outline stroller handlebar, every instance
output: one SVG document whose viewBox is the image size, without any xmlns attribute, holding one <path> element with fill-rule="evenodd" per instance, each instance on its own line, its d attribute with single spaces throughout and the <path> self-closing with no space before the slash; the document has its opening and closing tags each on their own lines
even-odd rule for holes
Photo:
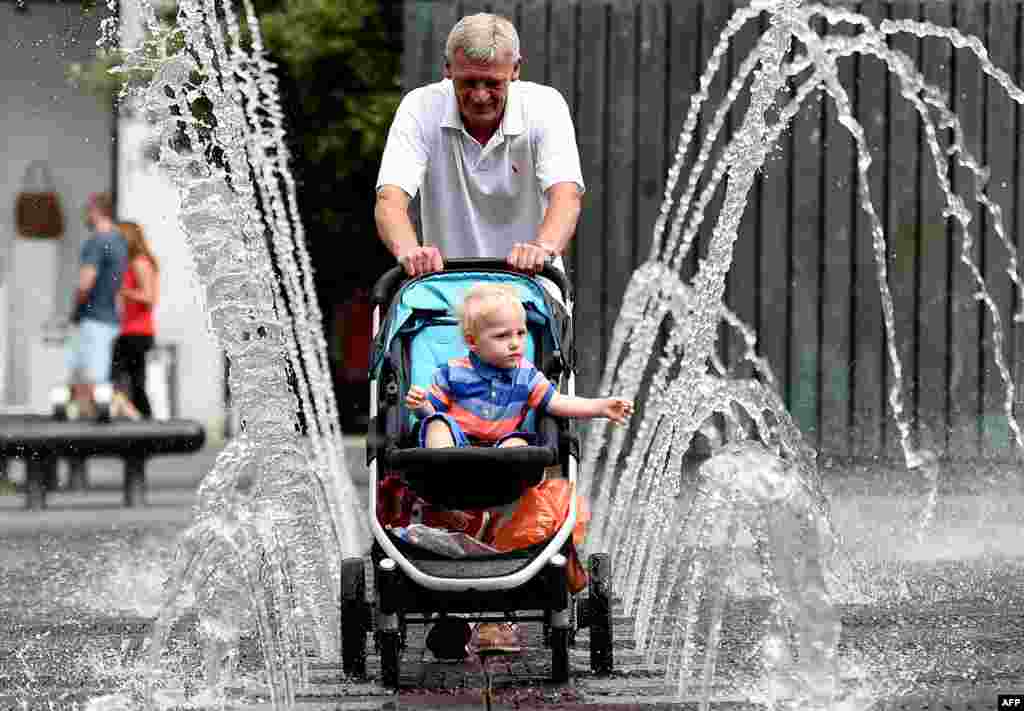
<svg viewBox="0 0 1024 711">
<path fill-rule="evenodd" d="M 402 284 L 410 279 L 402 266 L 398 265 L 385 272 L 377 281 L 371 294 L 371 306 L 388 305 L 395 293 Z M 502 271 L 516 273 L 504 259 L 476 258 L 445 259 L 444 272 L 473 271 Z M 538 275 L 555 283 L 566 301 L 571 297 L 571 288 L 567 277 L 563 271 L 557 268 L 549 260 Z"/>
</svg>

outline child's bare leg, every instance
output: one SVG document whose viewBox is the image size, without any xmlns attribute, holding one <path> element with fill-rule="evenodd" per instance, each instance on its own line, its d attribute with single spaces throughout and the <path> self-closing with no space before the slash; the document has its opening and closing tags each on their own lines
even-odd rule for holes
<svg viewBox="0 0 1024 711">
<path fill-rule="evenodd" d="M 498 444 L 499 448 L 510 447 L 514 447 L 527 446 L 528 442 L 524 439 L 519 437 L 511 437 Z"/>
<path fill-rule="evenodd" d="M 426 437 L 426 446 L 429 448 L 434 448 L 455 447 L 454 438 L 450 429 L 446 422 L 441 419 L 429 421 L 427 426 Z"/>
</svg>

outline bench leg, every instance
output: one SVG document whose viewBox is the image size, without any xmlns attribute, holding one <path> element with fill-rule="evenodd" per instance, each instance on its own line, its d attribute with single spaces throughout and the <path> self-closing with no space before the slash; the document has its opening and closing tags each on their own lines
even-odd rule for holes
<svg viewBox="0 0 1024 711">
<path fill-rule="evenodd" d="M 146 462 L 145 457 L 130 457 L 124 459 L 124 506 L 133 507 L 145 505 L 145 466 Z"/>
<path fill-rule="evenodd" d="M 57 459 L 50 456 L 33 456 L 26 459 L 26 508 L 30 510 L 41 510 L 46 508 L 46 496 L 49 480 Z"/>
<path fill-rule="evenodd" d="M 59 490 L 59 475 L 58 477 L 59 463 L 58 458 L 54 456 L 46 458 L 45 467 L 45 484 L 48 492 L 55 492 Z"/>
<path fill-rule="evenodd" d="M 88 479 L 87 460 L 83 457 L 68 457 L 69 472 L 68 487 L 70 491 L 84 491 L 88 486 Z"/>
</svg>

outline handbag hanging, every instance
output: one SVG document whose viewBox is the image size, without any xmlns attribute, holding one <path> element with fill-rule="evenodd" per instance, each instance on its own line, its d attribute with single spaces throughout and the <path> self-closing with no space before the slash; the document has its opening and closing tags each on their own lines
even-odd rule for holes
<svg viewBox="0 0 1024 711">
<path fill-rule="evenodd" d="M 26 169 L 21 190 L 16 197 L 15 210 L 15 221 L 17 233 L 25 238 L 58 238 L 64 233 L 64 222 L 58 194 L 48 163 L 42 159 L 30 162 Z"/>
</svg>

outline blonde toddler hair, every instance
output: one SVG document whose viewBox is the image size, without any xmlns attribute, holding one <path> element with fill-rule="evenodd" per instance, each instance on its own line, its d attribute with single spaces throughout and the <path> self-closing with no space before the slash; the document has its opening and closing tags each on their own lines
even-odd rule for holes
<svg viewBox="0 0 1024 711">
<path fill-rule="evenodd" d="M 480 282 L 471 287 L 465 296 L 458 309 L 458 317 L 463 333 L 475 336 L 501 306 L 512 305 L 525 315 L 525 310 L 522 305 L 519 291 L 513 285 L 488 282 Z"/>
</svg>

